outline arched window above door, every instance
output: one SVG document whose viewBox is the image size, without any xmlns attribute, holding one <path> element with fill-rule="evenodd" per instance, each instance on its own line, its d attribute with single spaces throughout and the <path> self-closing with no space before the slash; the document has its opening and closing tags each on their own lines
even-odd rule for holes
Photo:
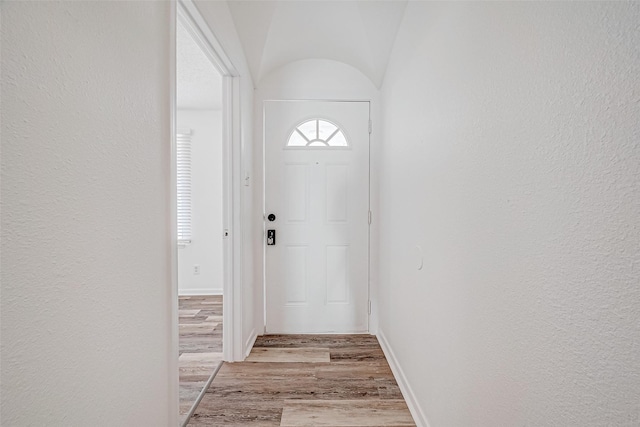
<svg viewBox="0 0 640 427">
<path fill-rule="evenodd" d="M 287 142 L 287 147 L 348 147 L 349 145 L 345 135 L 338 126 L 324 119 L 313 119 L 304 122 L 297 126 L 291 134 Z"/>
</svg>

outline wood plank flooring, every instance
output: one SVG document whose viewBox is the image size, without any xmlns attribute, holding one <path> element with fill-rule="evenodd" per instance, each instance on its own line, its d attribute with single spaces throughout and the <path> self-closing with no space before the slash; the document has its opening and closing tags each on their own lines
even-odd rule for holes
<svg viewBox="0 0 640 427">
<path fill-rule="evenodd" d="M 179 296 L 179 303 L 179 410 L 182 423 L 210 376 L 222 361 L 222 296 Z"/>
<path fill-rule="evenodd" d="M 369 335 L 270 335 L 259 337 L 247 361 L 233 364 L 224 363 L 189 422 L 188 426 L 245 426 L 250 427 L 285 426 L 289 427 L 312 426 L 355 427 L 416 426 L 376 338 Z"/>
</svg>

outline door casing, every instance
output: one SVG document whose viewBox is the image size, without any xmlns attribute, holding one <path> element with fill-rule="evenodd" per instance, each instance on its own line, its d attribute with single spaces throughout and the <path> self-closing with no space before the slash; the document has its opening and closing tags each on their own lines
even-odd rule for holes
<svg viewBox="0 0 640 427">
<path fill-rule="evenodd" d="M 230 362 L 243 360 L 242 319 L 242 267 L 243 263 L 242 238 L 242 217 L 241 204 L 242 188 L 240 110 L 240 77 L 237 70 L 192 0 L 179 0 L 170 2 L 170 108 L 170 131 L 171 135 L 170 156 L 170 183 L 176 183 L 176 115 L 177 111 L 176 98 L 176 36 L 178 19 L 184 25 L 202 49 L 223 78 L 223 133 L 222 137 L 223 151 L 222 167 L 223 181 L 223 227 L 225 231 L 223 242 L 223 359 Z M 177 220 L 176 216 L 177 196 L 175 185 L 171 184 L 169 204 L 172 242 L 170 256 L 171 291 L 172 297 L 170 335 L 171 346 L 169 350 L 170 370 L 169 374 L 170 394 L 171 401 L 175 401 L 175 408 L 168 408 L 170 419 L 175 419 L 179 425 L 178 404 L 178 356 L 179 342 L 178 319 L 178 287 Z"/>
</svg>

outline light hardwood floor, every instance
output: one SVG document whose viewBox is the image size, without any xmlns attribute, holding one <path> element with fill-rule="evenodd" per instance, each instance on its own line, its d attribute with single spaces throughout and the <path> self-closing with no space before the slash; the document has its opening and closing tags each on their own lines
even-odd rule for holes
<svg viewBox="0 0 640 427">
<path fill-rule="evenodd" d="M 337 427 L 360 426 L 416 426 L 376 338 L 368 335 L 272 335 L 259 337 L 247 361 L 233 364 L 224 363 L 195 412 L 188 426 L 330 426 Z"/>
<path fill-rule="evenodd" d="M 222 296 L 179 296 L 179 389 L 181 422 L 183 421 L 213 372 L 222 361 Z"/>
</svg>

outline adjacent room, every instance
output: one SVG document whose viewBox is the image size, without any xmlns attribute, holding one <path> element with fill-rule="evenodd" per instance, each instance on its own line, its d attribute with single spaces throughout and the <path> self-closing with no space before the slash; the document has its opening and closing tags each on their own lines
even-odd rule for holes
<svg viewBox="0 0 640 427">
<path fill-rule="evenodd" d="M 196 30 L 183 20 L 178 20 L 176 37 L 177 141 L 176 171 L 177 179 L 178 273 L 179 361 L 180 413 L 181 423 L 187 418 L 222 362 L 223 298 L 223 218 L 222 127 L 222 78 L 204 51 Z"/>
</svg>

